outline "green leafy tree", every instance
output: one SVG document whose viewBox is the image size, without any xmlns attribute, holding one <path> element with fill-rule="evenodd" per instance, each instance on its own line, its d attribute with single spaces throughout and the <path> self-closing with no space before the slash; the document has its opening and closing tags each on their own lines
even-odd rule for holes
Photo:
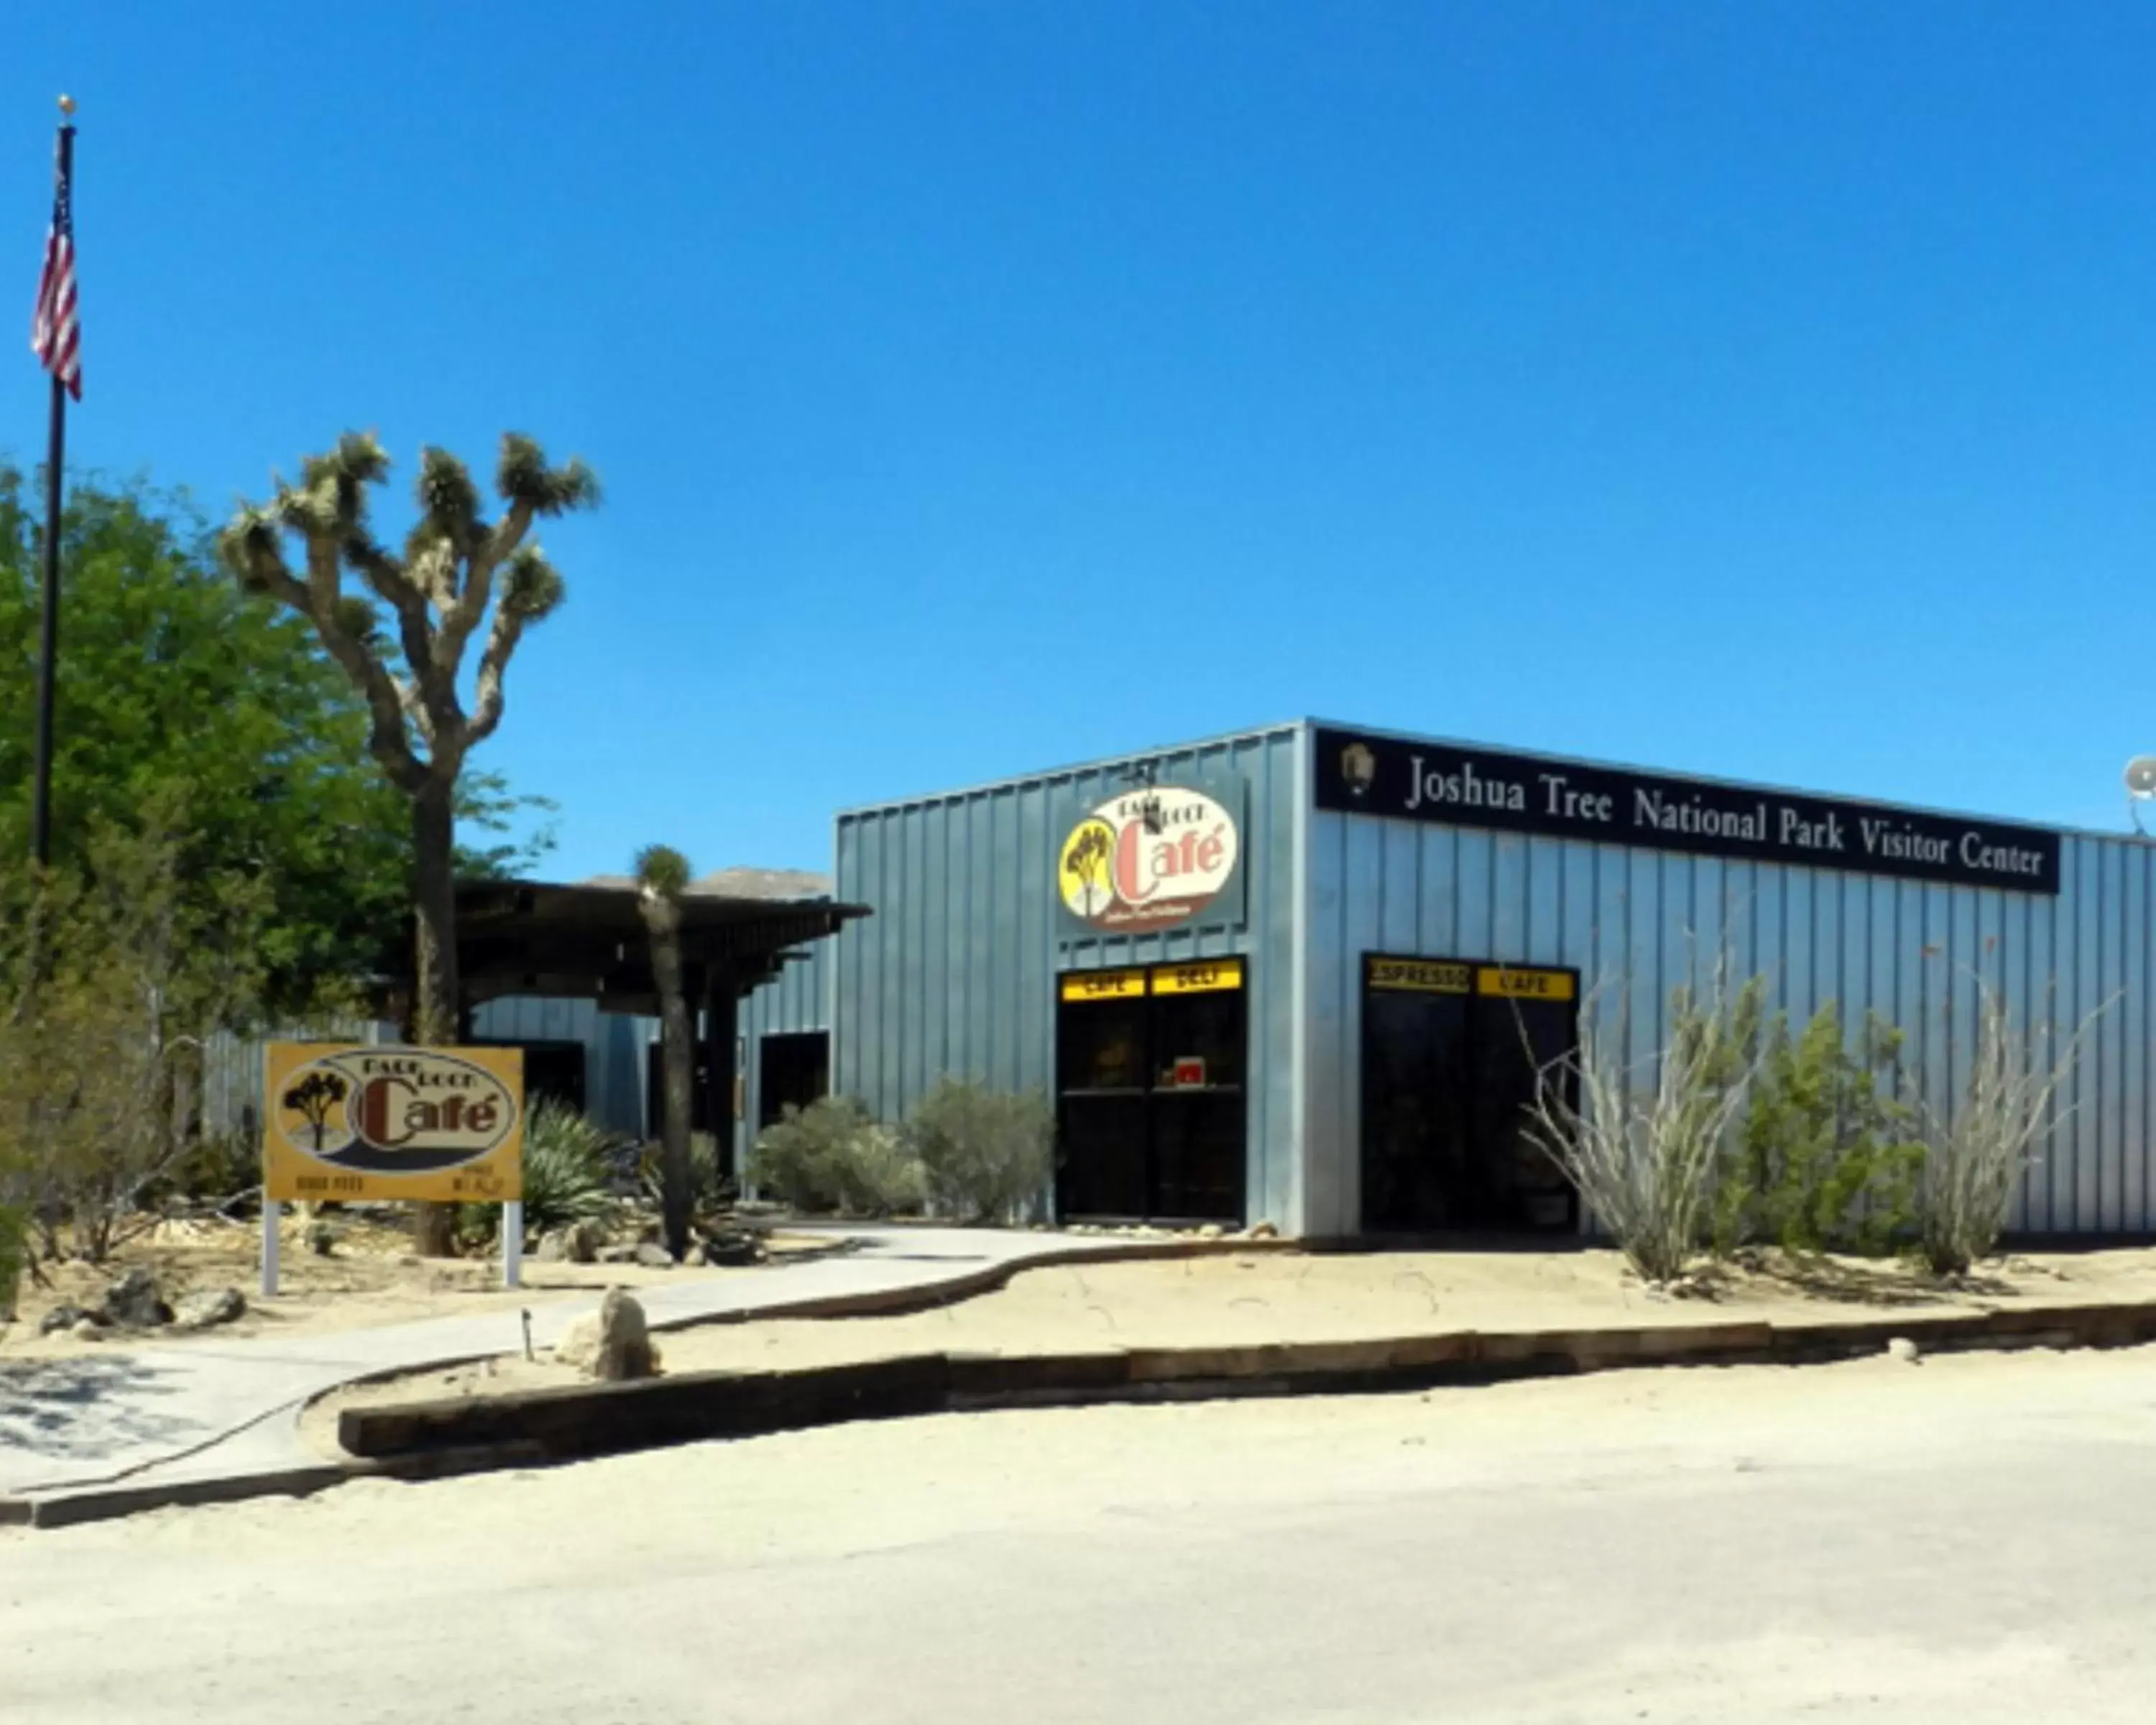
<svg viewBox="0 0 2156 1725">
<path fill-rule="evenodd" d="M 418 518 L 399 551 L 377 538 L 370 516 L 371 494 L 386 480 L 390 461 L 372 434 L 346 434 L 332 450 L 305 459 L 297 485 L 279 480 L 268 503 L 244 507 L 218 539 L 223 559 L 245 591 L 272 599 L 305 621 L 366 704 L 366 747 L 409 808 L 414 933 L 413 1037 L 424 1045 L 454 1042 L 460 1019 L 455 925 L 455 818 L 459 783 L 470 752 L 495 732 L 505 711 L 507 669 L 526 628 L 552 614 L 563 598 L 563 579 L 530 536 L 536 521 L 596 504 L 599 489 L 581 460 L 554 467 L 530 438 L 505 435 L 495 479 L 501 513 L 490 521 L 465 465 L 438 447 L 423 450 L 416 489 Z M 453 1250 L 453 1213 L 444 1205 L 420 1207 L 421 1250 L 442 1254 Z M 468 706 L 463 680 L 467 649 L 483 634 Z"/>
<path fill-rule="evenodd" d="M 662 1215 L 668 1250 L 679 1260 L 686 1255 L 694 1199 L 690 1139 L 692 1115 L 693 1053 L 680 942 L 680 901 L 690 878 L 689 863 L 680 853 L 661 845 L 640 851 L 634 864 L 640 912 L 646 927 L 660 1009 L 664 1102 L 661 1136 Z"/>
<path fill-rule="evenodd" d="M 1819 1009 L 1801 1034 L 1792 1035 L 1785 1016 L 1778 1013 L 1763 1030 L 1761 1058 L 1742 1126 L 1726 1147 L 1717 1193 L 1713 1245 L 1722 1253 L 1745 1244 L 1776 1245 L 1798 1258 L 1835 1250 L 1874 1256 L 1910 1243 L 1924 1157 L 1918 1119 L 1900 1085 L 1901 1031 L 1872 1014 L 1851 1044 L 1834 1002 Z"/>
<path fill-rule="evenodd" d="M 184 911 L 206 912 L 232 875 L 252 876 L 270 901 L 254 934 L 264 988 L 249 1005 L 302 1017 L 375 962 L 405 902 L 406 853 L 400 800 L 365 757 L 366 710 L 297 620 L 246 603 L 218 570 L 206 528 L 182 496 L 89 480 L 71 486 L 63 526 L 65 572 L 54 782 L 54 858 L 62 870 L 86 866 L 94 833 L 148 833 L 153 808 Z M 0 874 L 14 869 L 27 850 L 38 628 L 38 540 L 17 471 L 0 465 Z M 515 807 L 505 785 L 488 796 L 498 819 Z"/>
</svg>

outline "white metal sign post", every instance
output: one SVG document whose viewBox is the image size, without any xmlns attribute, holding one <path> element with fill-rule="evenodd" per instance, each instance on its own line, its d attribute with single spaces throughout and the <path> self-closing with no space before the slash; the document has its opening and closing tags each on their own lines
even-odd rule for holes
<svg viewBox="0 0 2156 1725">
<path fill-rule="evenodd" d="M 279 1291 L 280 1224 L 285 1204 L 398 1200 L 500 1206 L 502 1284 L 510 1290 L 521 1286 L 524 1208 L 521 1201 L 523 1103 L 522 1050 L 513 1047 L 441 1048 L 335 1043 L 272 1042 L 264 1045 L 260 1292 L 268 1298 Z"/>
<path fill-rule="evenodd" d="M 282 1207 L 279 1202 L 264 1195 L 261 1206 L 260 1291 L 264 1297 L 274 1297 L 278 1292 L 279 1274 L 280 1225 Z"/>
</svg>

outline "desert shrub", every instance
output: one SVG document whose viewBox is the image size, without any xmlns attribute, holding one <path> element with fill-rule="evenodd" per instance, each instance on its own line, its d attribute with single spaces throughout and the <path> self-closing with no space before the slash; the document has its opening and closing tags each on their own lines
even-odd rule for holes
<svg viewBox="0 0 2156 1725">
<path fill-rule="evenodd" d="M 256 1134 L 240 1131 L 204 1132 L 192 1145 L 177 1169 L 177 1188 L 183 1196 L 197 1201 L 221 1202 L 261 1184 L 261 1148 Z"/>
<path fill-rule="evenodd" d="M 1915 1110 L 1900 1092 L 1901 1032 L 1871 1014 L 1852 1049 L 1832 1002 L 1818 1011 L 1799 1035 L 1791 1036 L 1786 1016 L 1779 1014 L 1766 1026 L 1743 1124 L 1726 1144 L 1717 1175 L 1712 1245 L 1718 1255 L 1747 1245 L 1775 1245 L 1799 1257 L 1834 1251 L 1876 1256 L 1908 1245 L 1916 1234 L 1916 1200 L 1924 1158 Z"/>
<path fill-rule="evenodd" d="M 1527 1127 L 1530 1137 L 1563 1173 L 1644 1281 L 1661 1285 L 1679 1278 L 1707 1237 L 1716 1171 L 1758 1065 L 1765 984 L 1756 977 L 1731 998 L 1719 973 L 1703 999 L 1682 988 L 1672 994 L 1666 1047 L 1639 1067 L 1626 1065 L 1620 1051 L 1625 1045 L 1625 1026 L 1606 1032 L 1589 1002 L 1583 1012 L 1578 1048 L 1541 1069 Z"/>
<path fill-rule="evenodd" d="M 266 887 L 243 872 L 195 879 L 168 823 L 168 798 L 152 799 L 146 834 L 100 827 L 89 836 L 85 861 L 46 874 L 0 872 L 0 1202 L 25 1206 L 45 1256 L 69 1254 L 100 1262 L 128 1238 L 148 1228 L 192 1144 L 187 1130 L 200 1091 L 205 1040 L 254 1010 L 262 997 Z"/>
<path fill-rule="evenodd" d="M 1055 1122 L 1050 1106 L 1038 1094 L 998 1092 L 977 1084 L 945 1078 L 920 1102 L 908 1124 L 907 1135 L 926 1175 L 927 1195 L 937 1213 L 968 1223 L 1002 1219 L 1040 1195 L 1051 1177 Z"/>
<path fill-rule="evenodd" d="M 610 1189 L 609 1163 L 615 1142 L 614 1136 L 574 1109 L 550 1097 L 543 1097 L 531 1108 L 526 1122 L 523 1150 L 523 1218 L 527 1234 L 540 1235 L 580 1222 L 603 1222 L 612 1214 L 615 1202 Z M 459 1208 L 458 1230 L 460 1238 L 478 1244 L 497 1235 L 502 1207 L 495 1204 L 465 1204 Z"/>
<path fill-rule="evenodd" d="M 846 1099 L 825 1096 L 803 1108 L 786 1107 L 782 1119 L 760 1133 L 750 1159 L 750 1178 L 759 1191 L 801 1212 L 839 1211 L 876 1216 L 918 1208 L 925 1194 L 925 1177 L 920 1161 L 904 1136 L 875 1122 L 859 1102 Z"/>
<path fill-rule="evenodd" d="M 1920 1249 L 1929 1268 L 1940 1276 L 1960 1276 L 1994 1250 L 2004 1229 L 2015 1187 L 2031 1160 L 2031 1145 L 2041 1132 L 2065 1117 L 2051 1106 L 2058 1089 L 2072 1071 L 2083 1040 L 2104 1007 L 2088 1015 L 2054 1058 L 2050 1024 L 2015 1029 L 2001 995 L 1987 983 L 1979 982 L 1977 1039 L 1968 1087 L 1948 1117 L 1927 1106 L 1923 1111 L 1924 1158 L 1920 1187 Z"/>
<path fill-rule="evenodd" d="M 709 1132 L 691 1132 L 689 1145 L 690 1188 L 693 1208 L 709 1206 L 722 1195 L 716 1137 Z M 663 1208 L 663 1144 L 652 1142 L 641 1147 L 637 1165 L 637 1188 L 642 1200 L 654 1209 Z"/>
</svg>

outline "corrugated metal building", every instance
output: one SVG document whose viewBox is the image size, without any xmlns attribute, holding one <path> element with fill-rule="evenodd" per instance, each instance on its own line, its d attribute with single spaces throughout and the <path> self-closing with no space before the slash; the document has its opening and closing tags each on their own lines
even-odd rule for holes
<svg viewBox="0 0 2156 1725">
<path fill-rule="evenodd" d="M 1903 1029 L 1915 1080 L 1946 1106 L 1966 1083 L 1979 976 L 2001 989 L 2022 1021 L 2071 1026 L 2105 1005 L 2015 1211 L 2015 1226 L 2035 1232 L 2142 1231 L 2152 1227 L 2149 1132 L 2151 848 L 2128 836 L 2074 834 L 1303 721 L 839 814 L 836 825 L 836 895 L 875 911 L 744 1010 L 744 1067 L 752 1097 L 762 1037 L 829 1029 L 833 1088 L 897 1118 L 944 1073 L 1056 1095 L 1065 1138 L 1060 1209 L 1273 1222 L 1303 1235 L 1579 1225 L 1567 1199 L 1531 1175 L 1514 1141 L 1524 1031 L 1543 1055 L 1566 1045 L 1584 1009 L 1644 1059 L 1659 1047 L 1671 990 L 1726 952 L 1738 974 L 1763 973 L 1774 1004 L 1800 1020 L 1831 999 L 1852 1026 L 1873 1009 Z"/>
</svg>

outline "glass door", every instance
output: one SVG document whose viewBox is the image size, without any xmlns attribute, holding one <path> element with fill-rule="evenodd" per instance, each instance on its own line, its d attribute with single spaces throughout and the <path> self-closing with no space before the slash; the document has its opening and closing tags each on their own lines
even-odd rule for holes
<svg viewBox="0 0 2156 1725">
<path fill-rule="evenodd" d="M 1577 978 L 1569 971 L 1368 954 L 1364 961 L 1362 1064 L 1362 1226 L 1365 1232 L 1387 1234 L 1576 1232 L 1577 1198 L 1560 1171 L 1536 1145 L 1527 1127 L 1540 1076 L 1577 1045 Z"/>
<path fill-rule="evenodd" d="M 1059 982 L 1058 1040 L 1059 1123 L 1061 1155 L 1057 1211 L 1061 1217 L 1173 1222 L 1242 1220 L 1247 1137 L 1244 1086 L 1248 1027 L 1242 963 L 1230 960 L 1065 975 Z"/>
</svg>

